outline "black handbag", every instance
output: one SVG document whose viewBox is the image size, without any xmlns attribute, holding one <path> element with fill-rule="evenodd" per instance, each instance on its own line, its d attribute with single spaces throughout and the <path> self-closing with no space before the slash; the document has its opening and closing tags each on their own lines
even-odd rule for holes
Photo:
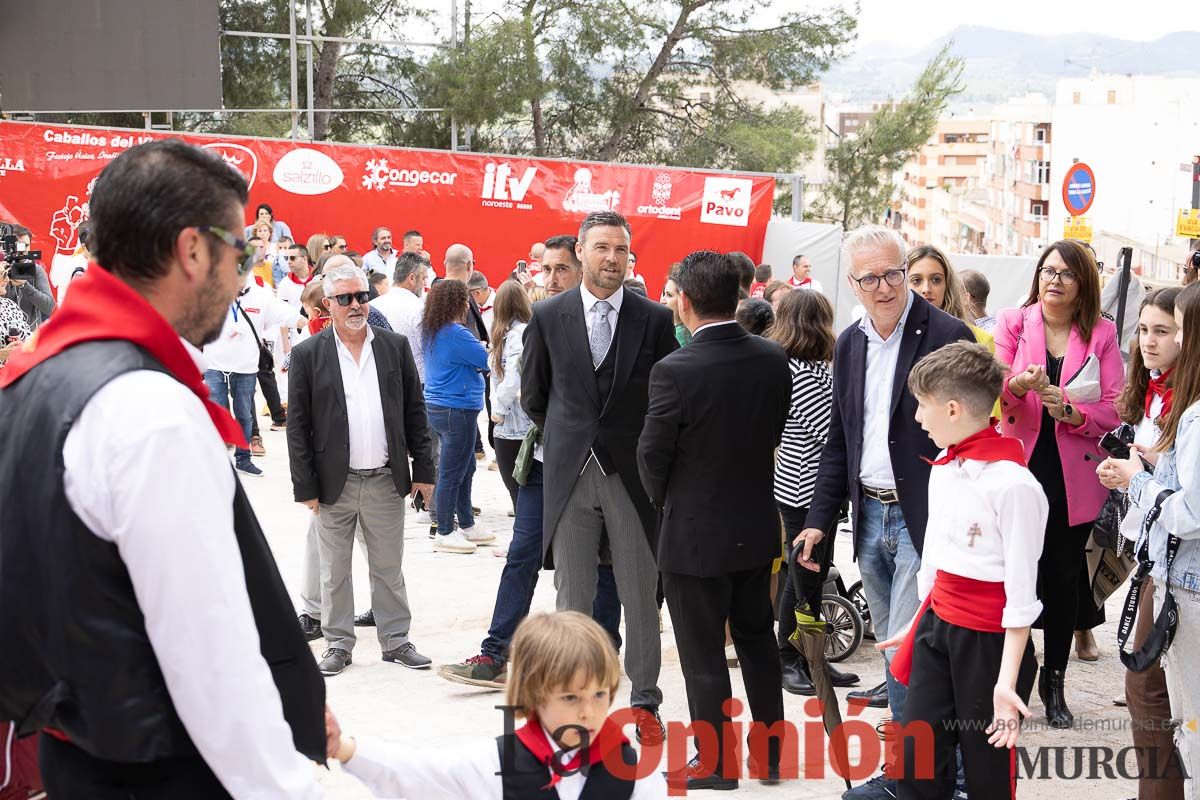
<svg viewBox="0 0 1200 800">
<path fill-rule="evenodd" d="M 257 344 L 260 356 L 258 366 L 258 372 L 273 371 L 275 365 L 273 355 L 270 349 L 266 347 L 260 338 L 250 317 L 241 306 L 239 301 L 235 301 L 236 308 L 244 315 Z"/>
<path fill-rule="evenodd" d="M 1126 667 L 1135 672 L 1142 672 L 1154 665 L 1169 648 L 1174 638 L 1178 621 L 1178 612 L 1175 600 L 1170 590 L 1169 583 L 1163 587 L 1163 604 L 1149 635 L 1138 650 L 1130 652 L 1125 649 L 1134 627 L 1142 590 L 1155 563 L 1149 558 L 1149 532 L 1161 513 L 1161 505 L 1174 491 L 1165 489 L 1157 497 L 1151 511 L 1147 514 L 1143 529 L 1142 544 L 1138 553 L 1138 565 L 1131 582 L 1117 631 L 1120 658 Z M 1169 534 L 1167 542 L 1166 569 L 1168 576 L 1181 542 L 1180 538 Z"/>
</svg>

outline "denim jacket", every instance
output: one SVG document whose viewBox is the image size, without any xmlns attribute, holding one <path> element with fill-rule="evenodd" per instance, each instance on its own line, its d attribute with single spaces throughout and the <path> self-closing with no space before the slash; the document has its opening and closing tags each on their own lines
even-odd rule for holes
<svg viewBox="0 0 1200 800">
<path fill-rule="evenodd" d="M 492 378 L 492 413 L 498 415 L 502 415 L 503 419 L 495 428 L 494 435 L 500 439 L 515 440 L 523 439 L 530 428 L 532 423 L 519 402 L 521 379 L 521 358 L 523 350 L 523 334 L 527 323 L 515 322 L 507 333 L 504 340 L 503 361 L 504 376 L 502 381 L 497 381 L 493 371 Z"/>
<path fill-rule="evenodd" d="M 1141 472 L 1131 479 L 1128 491 L 1129 499 L 1144 513 L 1149 513 L 1159 493 L 1168 489 L 1175 491 L 1162 503 L 1160 516 L 1149 533 L 1149 554 L 1154 563 L 1152 574 L 1157 582 L 1167 581 L 1169 585 L 1200 593 L 1200 402 L 1187 409 L 1182 416 L 1174 447 L 1161 455 L 1153 473 Z M 1170 576 L 1166 576 L 1166 547 L 1168 533 L 1182 539 Z"/>
</svg>

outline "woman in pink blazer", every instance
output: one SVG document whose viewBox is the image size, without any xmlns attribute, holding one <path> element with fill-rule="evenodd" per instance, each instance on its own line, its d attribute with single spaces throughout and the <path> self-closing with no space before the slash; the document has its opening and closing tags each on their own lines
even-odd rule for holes
<svg viewBox="0 0 1200 800">
<path fill-rule="evenodd" d="M 1038 576 L 1039 596 L 1043 603 L 1044 659 L 1037 686 L 1051 727 L 1068 728 L 1074 720 L 1064 698 L 1064 677 L 1079 611 L 1084 555 L 1091 527 L 1107 495 L 1087 457 L 1101 458 L 1098 440 L 1121 423 L 1114 405 L 1125 378 L 1114 324 L 1100 316 L 1099 270 L 1090 249 L 1075 241 L 1065 240 L 1051 244 L 1039 258 L 1029 297 L 1020 309 L 1006 309 L 998 315 L 995 333 L 996 357 L 1012 369 L 1001 396 L 1002 433 L 1022 440 L 1030 469 L 1043 487 L 1049 502 L 1049 514 Z M 1099 371 L 1099 397 L 1090 403 L 1072 398 L 1069 386 L 1086 365 L 1088 372 Z"/>
</svg>

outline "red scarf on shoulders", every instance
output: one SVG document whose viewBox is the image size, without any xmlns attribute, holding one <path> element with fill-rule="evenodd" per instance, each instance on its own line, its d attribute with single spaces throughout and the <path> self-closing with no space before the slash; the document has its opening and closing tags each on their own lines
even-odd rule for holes
<svg viewBox="0 0 1200 800">
<path fill-rule="evenodd" d="M 572 774 L 580 770 L 585 755 L 589 766 L 594 766 L 602 761 L 607 753 L 629 742 L 619 728 L 608 719 L 605 720 L 595 741 L 590 743 L 586 749 L 580 749 L 565 763 L 558 761 L 560 748 L 550 741 L 540 721 L 535 715 L 527 720 L 526 724 L 516 731 L 516 736 L 539 761 L 549 769 L 550 781 L 546 788 L 554 787 L 561 779 L 562 773 Z"/>
<path fill-rule="evenodd" d="M 1165 417 L 1170 413 L 1173 393 L 1173 388 L 1168 387 L 1167 383 L 1173 372 L 1174 366 L 1156 378 L 1150 378 L 1145 398 L 1145 416 L 1150 417 L 1153 400 L 1157 396 L 1162 398 L 1161 416 Z"/>
<path fill-rule="evenodd" d="M 227 409 L 213 402 L 203 376 L 175 330 L 143 296 L 99 265 L 92 263 L 84 274 L 72 283 L 67 300 L 12 356 L 0 373 L 0 389 L 11 385 L 40 363 L 78 344 L 102 340 L 128 341 L 144 349 L 179 381 L 201 399 L 211 420 L 225 442 L 242 447 L 247 447 L 241 427 Z"/>
<path fill-rule="evenodd" d="M 992 426 L 983 429 L 948 448 L 945 455 L 935 460 L 921 458 L 932 466 L 944 465 L 958 459 L 969 459 L 987 461 L 1010 461 L 1026 467 L 1023 444 L 1019 439 L 1001 435 L 994 427 L 996 420 L 992 419 Z"/>
</svg>

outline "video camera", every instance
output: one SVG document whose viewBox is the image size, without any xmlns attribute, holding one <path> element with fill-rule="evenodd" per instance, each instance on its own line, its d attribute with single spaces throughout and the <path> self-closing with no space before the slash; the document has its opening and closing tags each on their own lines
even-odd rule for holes
<svg viewBox="0 0 1200 800">
<path fill-rule="evenodd" d="M 20 242 L 16 232 L 17 226 L 10 224 L 0 224 L 0 260 L 7 262 L 8 274 L 9 279 L 32 281 L 36 279 L 36 271 L 37 263 L 42 257 L 42 251 L 29 250 L 27 244 Z"/>
</svg>

